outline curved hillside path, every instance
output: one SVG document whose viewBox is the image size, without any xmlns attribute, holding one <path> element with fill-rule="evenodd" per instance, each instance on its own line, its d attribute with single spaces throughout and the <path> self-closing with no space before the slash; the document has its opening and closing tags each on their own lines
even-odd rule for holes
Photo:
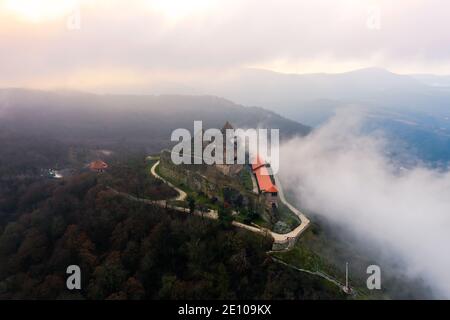
<svg viewBox="0 0 450 320">
<path fill-rule="evenodd" d="M 270 234 L 273 238 L 275 243 L 283 244 L 289 241 L 289 244 L 286 250 L 292 249 L 291 240 L 296 239 L 306 230 L 310 223 L 310 221 L 303 213 L 288 202 L 284 195 L 281 183 L 276 175 L 273 175 L 278 188 L 280 201 L 297 215 L 301 222 L 299 226 L 287 234 L 279 234 L 267 229 L 249 225 L 235 221 L 231 222 L 234 226 L 248 230 L 252 232 L 264 235 Z M 325 273 L 318 271 L 313 271 L 296 267 L 285 262 L 271 255 L 269 256 L 276 262 L 297 270 L 298 271 L 321 277 L 337 286 L 342 290 L 347 293 L 346 288 L 341 282 Z M 110 189 L 127 197 L 131 200 L 159 205 L 165 207 L 169 207 L 174 210 L 184 213 L 187 213 L 186 208 L 177 206 L 168 205 L 166 200 L 154 201 L 137 198 L 128 194 L 121 193 L 111 188 Z M 186 191 L 185 192 L 157 174 L 156 169 L 160 163 L 159 159 L 151 168 L 151 173 L 155 178 L 160 179 L 178 192 L 178 196 L 174 200 L 184 201 L 187 197 Z M 218 212 L 214 210 L 209 210 L 206 212 L 200 212 L 197 210 L 193 214 L 211 219 L 218 219 Z M 352 291 L 352 295 L 357 293 Z"/>
<path fill-rule="evenodd" d="M 283 190 L 282 185 L 277 175 L 274 174 L 273 176 L 275 180 L 275 184 L 277 185 L 278 189 L 278 193 L 280 201 L 285 205 L 293 212 L 295 213 L 300 220 L 300 225 L 295 228 L 295 229 L 288 233 L 283 235 L 288 237 L 297 238 L 306 230 L 310 223 L 310 220 L 299 210 L 288 202 L 285 197 L 284 194 Z"/>
<path fill-rule="evenodd" d="M 235 226 L 257 233 L 264 234 L 270 234 L 273 238 L 275 242 L 281 244 L 292 241 L 293 239 L 297 239 L 306 229 L 310 223 L 309 219 L 301 212 L 288 202 L 286 201 L 278 178 L 274 175 L 276 183 L 279 188 L 280 201 L 282 202 L 299 217 L 301 222 L 299 226 L 287 234 L 278 234 L 268 229 L 249 225 L 234 221 L 231 223 Z M 160 163 L 159 159 L 151 168 L 151 173 L 154 177 L 163 181 L 178 192 L 178 196 L 173 200 L 184 201 L 187 197 L 187 193 L 177 187 L 156 173 L 156 168 Z M 194 214 L 213 219 L 218 219 L 218 212 L 215 210 L 210 210 L 207 212 L 200 212 L 196 211 Z M 172 206 L 170 207 L 178 211 L 186 212 L 186 209 L 182 207 Z M 163 204 L 166 204 L 165 200 Z"/>
<path fill-rule="evenodd" d="M 180 201 L 184 201 L 187 197 L 187 196 L 186 192 L 175 186 L 171 183 L 157 174 L 156 171 L 156 167 L 160 164 L 160 160 L 158 160 L 151 168 L 151 174 L 158 179 L 162 180 L 163 182 L 167 184 L 178 192 L 178 196 L 173 200 Z"/>
</svg>

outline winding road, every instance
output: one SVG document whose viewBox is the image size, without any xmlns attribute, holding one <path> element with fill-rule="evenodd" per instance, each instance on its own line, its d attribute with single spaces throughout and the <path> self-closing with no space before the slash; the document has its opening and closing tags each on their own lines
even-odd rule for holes
<svg viewBox="0 0 450 320">
<path fill-rule="evenodd" d="M 285 205 L 293 212 L 296 214 L 300 221 L 300 225 L 298 226 L 293 230 L 287 234 L 282 235 L 287 236 L 293 238 L 297 238 L 306 230 L 310 223 L 310 220 L 299 210 L 287 201 L 284 195 L 282 185 L 277 175 L 273 175 L 275 180 L 275 184 L 277 185 L 278 189 L 278 195 L 281 202 Z"/>
<path fill-rule="evenodd" d="M 278 234 L 268 229 L 252 226 L 235 221 L 231 222 L 234 226 L 248 230 L 252 232 L 265 235 L 269 234 L 273 237 L 274 243 L 281 244 L 289 243 L 285 250 L 291 249 L 300 235 L 306 230 L 310 223 L 310 221 L 303 213 L 288 202 L 285 197 L 280 180 L 275 174 L 274 176 L 275 182 L 278 188 L 280 201 L 285 205 L 293 212 L 297 215 L 301 222 L 299 226 L 287 234 Z M 296 267 L 285 262 L 271 255 L 272 260 L 276 262 L 299 271 L 320 277 L 332 283 L 348 294 L 346 286 L 331 276 L 321 271 L 313 271 Z M 187 193 L 182 190 L 171 183 L 156 173 L 156 168 L 160 163 L 159 159 L 151 168 L 151 174 L 156 178 L 161 180 L 177 191 L 179 195 L 172 200 L 184 201 L 187 197 Z M 152 201 L 153 205 L 155 203 L 162 206 L 168 207 L 175 210 L 186 213 L 186 209 L 187 208 L 169 205 L 165 199 L 160 201 Z M 218 219 L 218 212 L 214 210 L 209 210 L 207 213 L 196 211 L 193 214 L 212 219 Z M 141 199 L 128 195 L 129 198 L 133 200 L 148 202 L 151 200 Z M 351 294 L 356 294 L 356 291 L 351 290 Z"/>
<path fill-rule="evenodd" d="M 286 200 L 278 177 L 274 176 L 277 185 L 279 189 L 279 197 L 281 202 L 297 215 L 300 220 L 300 225 L 293 230 L 286 234 L 278 234 L 268 229 L 254 226 L 252 226 L 235 221 L 232 222 L 233 225 L 256 233 L 265 234 L 270 234 L 273 238 L 275 243 L 280 244 L 284 244 L 288 243 L 288 248 L 292 247 L 298 237 L 306 230 L 310 223 L 310 220 L 305 215 Z M 178 195 L 174 200 L 179 201 L 183 201 L 187 198 L 187 194 L 182 190 L 171 183 L 156 173 L 156 169 L 160 163 L 159 159 L 151 168 L 150 173 L 156 178 L 161 180 L 177 191 Z M 207 212 L 194 212 L 194 214 L 199 215 L 213 219 L 218 219 L 218 212 L 215 210 L 210 210 Z M 157 204 L 162 204 L 178 211 L 186 212 L 186 208 L 174 206 L 169 206 L 166 201 L 158 201 Z"/>
<path fill-rule="evenodd" d="M 178 196 L 173 200 L 180 201 L 184 201 L 187 197 L 187 193 L 182 190 L 174 185 L 157 174 L 156 171 L 157 166 L 160 164 L 160 160 L 158 160 L 151 168 L 151 174 L 158 179 L 162 180 L 163 182 L 167 184 L 178 192 Z"/>
<path fill-rule="evenodd" d="M 297 215 L 301 221 L 299 226 L 287 234 L 278 234 L 268 229 L 249 225 L 235 221 L 231 222 L 234 226 L 248 230 L 252 232 L 264 235 L 271 235 L 274 240 L 274 243 L 281 244 L 289 243 L 285 250 L 290 250 L 298 237 L 303 233 L 310 224 L 310 220 L 300 211 L 288 202 L 286 200 L 278 177 L 274 176 L 279 192 L 280 201 L 283 203 Z M 113 188 L 107 187 L 113 192 L 129 199 L 130 200 L 159 206 L 173 209 L 182 213 L 187 213 L 186 208 L 169 204 L 167 200 L 152 200 L 136 197 L 127 193 L 117 191 Z M 321 277 L 333 283 L 347 293 L 345 285 L 344 285 L 336 279 L 320 271 L 313 271 L 296 267 L 285 262 L 271 255 L 270 256 L 273 261 L 294 269 L 298 271 Z M 184 201 L 187 197 L 187 193 L 174 185 L 156 173 L 156 168 L 160 163 L 159 159 L 151 168 L 150 172 L 155 178 L 159 179 L 177 191 L 178 196 L 171 200 Z M 210 210 L 207 212 L 201 212 L 196 210 L 193 214 L 211 219 L 218 219 L 218 212 L 214 210 Z M 357 293 L 352 291 L 352 295 Z"/>
</svg>

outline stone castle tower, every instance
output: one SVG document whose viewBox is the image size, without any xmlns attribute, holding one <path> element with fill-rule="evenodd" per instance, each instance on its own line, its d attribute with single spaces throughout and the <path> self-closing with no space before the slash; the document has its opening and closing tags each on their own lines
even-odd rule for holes
<svg viewBox="0 0 450 320">
<path fill-rule="evenodd" d="M 243 168 L 243 164 L 238 164 L 236 163 L 237 157 L 237 145 L 236 141 L 232 141 L 233 146 L 234 144 L 233 153 L 233 158 L 236 162 L 233 164 L 216 164 L 216 168 L 225 175 L 235 175 L 239 173 Z M 226 150 L 226 130 L 229 129 L 234 130 L 233 126 L 227 121 L 221 131 L 223 135 L 223 150 L 224 162 L 227 157 Z"/>
</svg>

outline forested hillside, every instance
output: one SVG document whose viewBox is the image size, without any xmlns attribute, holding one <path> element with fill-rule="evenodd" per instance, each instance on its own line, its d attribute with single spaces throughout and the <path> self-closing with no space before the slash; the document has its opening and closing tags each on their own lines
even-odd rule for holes
<svg viewBox="0 0 450 320">
<path fill-rule="evenodd" d="M 61 180 L 40 179 L 33 181 L 17 180 L 15 192 L 4 196 L 0 205 L 0 299 L 62 299 L 66 298 L 85 299 L 257 299 L 271 299 L 344 298 L 338 289 L 317 278 L 295 272 L 273 262 L 265 252 L 271 248 L 271 239 L 199 217 L 188 216 L 159 207 L 128 200 L 107 188 L 111 184 L 123 191 L 146 190 L 138 193 L 150 196 L 171 192 L 149 177 L 147 182 L 142 175 L 143 159 L 115 165 L 111 172 L 103 174 L 85 173 Z M 66 267 L 73 264 L 79 265 L 82 272 L 82 290 L 73 292 L 66 289 Z"/>
<path fill-rule="evenodd" d="M 193 132 L 193 120 L 202 120 L 205 128 L 221 128 L 226 121 L 230 121 L 235 127 L 250 128 L 279 128 L 281 138 L 296 135 L 303 135 L 309 132 L 309 127 L 282 117 L 275 113 L 261 108 L 240 106 L 222 98 L 210 96 L 152 96 L 98 95 L 68 91 L 36 91 L 20 89 L 0 90 L 0 124 L 2 129 L 10 134 L 45 138 L 71 144 L 75 144 L 93 147 L 117 148 L 124 145 L 136 149 L 144 149 L 148 152 L 157 152 L 169 145 L 172 131 L 177 128 L 185 128 Z"/>
</svg>

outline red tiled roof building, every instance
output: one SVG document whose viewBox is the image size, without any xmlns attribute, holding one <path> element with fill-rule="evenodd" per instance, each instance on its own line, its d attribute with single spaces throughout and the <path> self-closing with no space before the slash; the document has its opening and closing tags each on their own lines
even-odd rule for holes
<svg viewBox="0 0 450 320">
<path fill-rule="evenodd" d="M 91 162 L 89 165 L 89 169 L 92 171 L 100 172 L 104 172 L 108 167 L 108 166 L 105 162 L 100 160 L 98 160 Z"/>
<path fill-rule="evenodd" d="M 252 170 L 256 178 L 257 183 L 259 191 L 265 195 L 267 200 L 272 206 L 276 206 L 277 202 L 278 190 L 276 186 L 273 182 L 267 166 L 263 160 L 258 156 L 255 164 L 252 164 Z"/>
</svg>

